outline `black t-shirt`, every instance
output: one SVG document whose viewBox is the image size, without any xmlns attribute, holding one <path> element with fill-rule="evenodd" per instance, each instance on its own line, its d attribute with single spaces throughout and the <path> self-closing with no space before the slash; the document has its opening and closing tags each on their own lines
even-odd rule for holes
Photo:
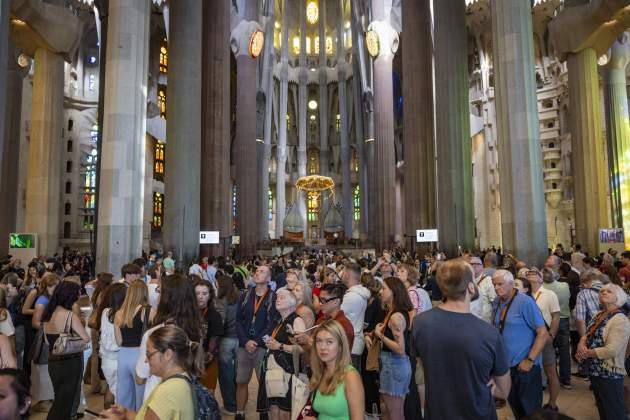
<svg viewBox="0 0 630 420">
<path fill-rule="evenodd" d="M 495 406 L 491 391 L 487 384 L 492 376 L 500 376 L 508 372 L 509 367 L 503 339 L 496 329 L 473 315 L 446 311 L 438 307 L 415 316 L 413 327 L 413 340 L 417 356 L 423 361 L 426 389 L 426 400 L 425 419 L 475 419 L 497 419 Z"/>
</svg>

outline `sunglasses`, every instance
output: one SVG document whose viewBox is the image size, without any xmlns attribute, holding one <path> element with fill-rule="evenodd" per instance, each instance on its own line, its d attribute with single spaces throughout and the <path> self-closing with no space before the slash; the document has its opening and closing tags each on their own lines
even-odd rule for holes
<svg viewBox="0 0 630 420">
<path fill-rule="evenodd" d="M 320 300 L 321 304 L 325 304 L 332 301 L 336 299 L 340 299 L 338 297 L 334 297 L 324 298 L 320 297 Z"/>
</svg>

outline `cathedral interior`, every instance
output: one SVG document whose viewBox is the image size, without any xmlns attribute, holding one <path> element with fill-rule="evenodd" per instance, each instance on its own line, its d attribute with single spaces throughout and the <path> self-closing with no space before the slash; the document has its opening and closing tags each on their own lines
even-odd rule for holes
<svg viewBox="0 0 630 420">
<path fill-rule="evenodd" d="M 145 250 L 171 250 L 183 261 L 200 254 L 225 254 L 235 246 L 243 256 L 284 247 L 333 245 L 381 250 L 397 244 L 414 249 L 417 229 L 438 229 L 438 247 L 453 256 L 461 249 L 500 247 L 538 265 L 552 246 L 579 243 L 592 254 L 613 246 L 601 235 L 630 229 L 630 122 L 628 113 L 630 0 L 0 0 L 0 241 L 7 252 L 11 232 L 35 233 L 40 255 L 52 255 L 67 246 L 96 254 L 97 271 L 113 271 Z M 199 231 L 218 231 L 219 244 L 199 246 Z"/>
</svg>

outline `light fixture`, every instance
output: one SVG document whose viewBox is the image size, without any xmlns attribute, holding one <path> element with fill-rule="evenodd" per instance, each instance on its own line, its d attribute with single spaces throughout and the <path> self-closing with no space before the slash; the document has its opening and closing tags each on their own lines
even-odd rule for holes
<svg viewBox="0 0 630 420">
<path fill-rule="evenodd" d="M 96 57 L 94 56 L 90 56 L 89 59 L 89 63 L 91 64 L 95 64 L 96 62 Z"/>
<path fill-rule="evenodd" d="M 12 19 L 11 21 L 13 24 L 23 26 L 27 24 L 23 21 L 19 19 Z"/>
<path fill-rule="evenodd" d="M 309 100 L 308 106 L 310 110 L 314 110 L 317 109 L 318 104 L 315 100 L 311 100 L 310 102 Z"/>
<path fill-rule="evenodd" d="M 300 38 L 297 36 L 296 35 L 293 39 L 293 52 L 295 55 L 299 55 L 300 53 Z"/>
<path fill-rule="evenodd" d="M 277 21 L 274 23 L 274 25 L 276 29 L 280 29 L 281 27 L 280 23 Z"/>
<path fill-rule="evenodd" d="M 264 34 L 261 30 L 257 30 L 252 33 L 250 38 L 249 49 L 250 56 L 255 59 L 259 56 L 262 50 L 264 43 Z"/>
<path fill-rule="evenodd" d="M 310 119 L 311 121 L 315 121 L 316 120 L 316 116 L 314 115 L 310 115 Z"/>
<path fill-rule="evenodd" d="M 379 39 L 378 34 L 375 30 L 371 30 L 366 33 L 366 44 L 368 52 L 372 57 L 378 56 L 380 48 L 379 43 Z"/>
<path fill-rule="evenodd" d="M 311 1 L 307 4 L 306 11 L 306 17 L 308 22 L 312 25 L 316 24 L 318 22 L 319 14 L 318 6 L 316 2 L 315 1 Z"/>
<path fill-rule="evenodd" d="M 17 59 L 17 62 L 20 67 L 25 68 L 29 67 L 31 63 L 31 58 L 25 54 L 23 53 L 19 55 Z"/>
<path fill-rule="evenodd" d="M 345 29 L 350 29 L 351 25 L 351 24 L 348 20 L 345 24 Z"/>
</svg>

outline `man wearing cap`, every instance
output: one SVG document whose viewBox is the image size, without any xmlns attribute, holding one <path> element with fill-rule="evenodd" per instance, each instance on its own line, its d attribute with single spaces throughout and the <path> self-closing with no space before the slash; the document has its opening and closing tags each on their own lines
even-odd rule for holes
<svg viewBox="0 0 630 420">
<path fill-rule="evenodd" d="M 509 271 L 501 269 L 496 271 L 492 278 L 497 296 L 493 306 L 493 324 L 504 338 L 510 369 L 510 373 L 512 384 L 508 400 L 514 414 L 517 419 L 527 416 L 542 406 L 542 400 L 541 353 L 549 337 L 541 312 L 533 299 L 517 290 L 514 284 L 514 277 Z"/>
<path fill-rule="evenodd" d="M 560 309 L 558 297 L 553 291 L 543 288 L 543 274 L 535 267 L 528 268 L 527 278 L 530 283 L 531 289 L 531 294 L 542 314 L 547 329 L 552 338 L 546 342 L 542 355 L 543 368 L 548 379 L 549 391 L 549 402 L 543 407 L 557 412 L 557 399 L 559 392 L 559 381 L 556 368 L 556 354 L 552 339 L 556 337 L 558 331 L 560 315 Z M 548 267 L 544 269 L 551 271 Z"/>
<path fill-rule="evenodd" d="M 470 312 L 477 317 L 490 324 L 492 321 L 492 307 L 493 303 L 496 298 L 496 294 L 494 288 L 491 277 L 485 274 L 484 271 L 483 265 L 480 258 L 475 256 L 470 256 L 468 259 L 469 264 L 471 265 L 474 273 L 474 281 L 479 293 L 479 298 L 471 302 L 470 307 Z"/>
</svg>

